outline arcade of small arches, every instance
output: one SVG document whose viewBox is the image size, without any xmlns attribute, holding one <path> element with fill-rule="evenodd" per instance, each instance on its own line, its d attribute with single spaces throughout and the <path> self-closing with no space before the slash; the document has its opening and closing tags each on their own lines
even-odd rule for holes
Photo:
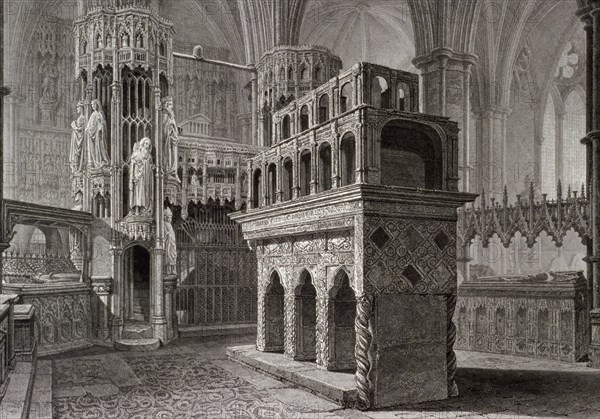
<svg viewBox="0 0 600 419">
<path fill-rule="evenodd" d="M 347 268 L 343 266 L 335 270 L 330 287 L 325 291 L 315 288 L 315 279 L 309 268 L 297 267 L 300 273 L 293 278 L 282 278 L 277 270 L 271 271 L 267 286 L 258 293 L 263 305 L 265 320 L 263 332 L 264 346 L 261 351 L 286 353 L 293 360 L 312 361 L 318 360 L 325 363 L 324 367 L 331 371 L 354 371 L 356 367 L 353 351 L 356 339 L 354 326 L 356 314 L 356 293 L 352 286 L 351 274 Z M 317 354 L 323 346 L 317 344 L 317 338 L 327 340 L 327 354 Z M 318 324 L 325 324 L 326 335 L 321 337 L 317 331 Z M 286 331 L 286 313 L 293 313 L 287 316 L 289 325 L 295 325 L 295 332 Z M 295 335 L 295 339 L 285 338 L 286 333 Z M 324 291 L 326 296 L 318 295 Z"/>
<path fill-rule="evenodd" d="M 280 124 L 276 123 L 274 131 L 280 135 L 275 138 L 275 143 L 283 141 L 312 128 L 326 123 L 330 120 L 353 109 L 356 102 L 352 82 L 347 82 L 340 88 L 339 97 L 332 101 L 328 93 L 323 93 L 317 90 L 314 95 L 317 100 L 299 101 L 295 107 L 300 109 L 296 109 L 291 113 L 286 113 L 287 108 L 279 112 L 279 116 L 283 115 Z M 395 90 L 389 86 L 385 78 L 381 76 L 376 76 L 372 78 L 371 97 L 367 103 L 377 108 L 405 111 L 415 111 L 416 107 L 411 107 L 411 90 L 408 84 L 397 80 Z M 337 109 L 329 107 L 331 103 L 337 104 Z"/>
<path fill-rule="evenodd" d="M 292 144 L 283 148 L 275 161 L 261 161 L 259 167 L 253 168 L 258 161 L 252 164 L 252 176 L 249 180 L 250 200 L 250 208 L 259 208 L 308 196 L 358 183 L 364 170 L 357 154 L 357 138 L 354 131 L 346 131 L 342 134 L 334 135 L 333 140 L 326 138 L 295 148 Z M 422 128 L 408 129 L 403 127 L 403 119 L 391 119 L 383 126 L 379 136 L 379 160 L 372 169 L 377 170 L 382 185 L 434 189 L 441 189 L 443 183 L 441 175 L 443 160 L 440 142 L 436 139 L 436 135 L 427 136 L 422 133 Z M 409 143 L 400 140 L 410 135 L 414 140 Z"/>
</svg>

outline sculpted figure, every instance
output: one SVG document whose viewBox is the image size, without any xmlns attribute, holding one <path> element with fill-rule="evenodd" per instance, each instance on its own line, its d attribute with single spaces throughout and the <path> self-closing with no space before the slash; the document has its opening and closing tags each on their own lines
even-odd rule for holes
<svg viewBox="0 0 600 419">
<path fill-rule="evenodd" d="M 77 110 L 78 116 L 76 120 L 71 123 L 72 133 L 70 151 L 69 160 L 72 174 L 80 172 L 84 166 L 84 157 L 83 153 L 85 134 L 84 134 L 86 122 L 84 114 L 84 109 L 82 104 L 77 104 Z"/>
<path fill-rule="evenodd" d="M 130 164 L 131 169 L 129 182 L 130 198 L 129 206 L 132 213 L 140 215 L 151 215 L 153 212 L 153 188 L 154 184 L 153 177 L 153 165 L 151 152 L 152 147 L 150 138 L 145 137 L 135 143 Z"/>
<path fill-rule="evenodd" d="M 57 102 L 58 97 L 56 85 L 58 77 L 58 73 L 56 69 L 56 63 L 52 60 L 47 60 L 41 64 L 40 72 L 43 76 L 40 99 L 40 103 L 47 104 L 53 104 Z"/>
<path fill-rule="evenodd" d="M 164 213 L 165 239 L 165 261 L 166 273 L 171 274 L 176 273 L 177 247 L 176 249 L 176 237 L 175 232 L 171 223 L 172 221 L 172 211 L 167 207 Z"/>
<path fill-rule="evenodd" d="M 109 164 L 109 159 L 107 149 L 107 128 L 105 119 L 100 101 L 96 99 L 92 101 L 92 106 L 93 112 L 91 115 L 86 127 L 87 143 L 88 165 L 92 168 L 101 168 Z"/>
<path fill-rule="evenodd" d="M 178 130 L 174 115 L 173 106 L 173 101 L 171 97 L 167 97 L 162 100 L 163 110 L 163 136 L 164 158 L 165 173 L 176 176 L 177 178 L 178 152 L 178 145 L 179 139 L 178 134 Z"/>
</svg>

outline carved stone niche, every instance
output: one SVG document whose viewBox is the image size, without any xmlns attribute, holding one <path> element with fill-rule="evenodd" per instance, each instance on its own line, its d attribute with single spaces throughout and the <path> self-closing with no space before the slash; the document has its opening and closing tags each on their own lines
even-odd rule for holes
<svg viewBox="0 0 600 419">
<path fill-rule="evenodd" d="M 129 213 L 120 224 L 120 230 L 129 240 L 136 241 L 150 241 L 154 239 L 155 235 L 155 228 L 152 217 L 147 215 L 138 215 Z"/>
</svg>

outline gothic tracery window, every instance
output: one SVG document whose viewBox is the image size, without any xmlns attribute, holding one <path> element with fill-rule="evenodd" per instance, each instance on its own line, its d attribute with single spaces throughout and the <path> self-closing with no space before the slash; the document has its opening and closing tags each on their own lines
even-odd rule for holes
<svg viewBox="0 0 600 419">
<path fill-rule="evenodd" d="M 564 186 L 570 185 L 573 190 L 580 190 L 582 184 L 585 183 L 586 169 L 585 147 L 579 142 L 586 134 L 585 130 L 586 126 L 585 116 L 586 114 L 584 101 L 576 91 L 572 91 L 566 99 L 564 109 L 565 109 L 563 127 L 563 182 Z"/>
<path fill-rule="evenodd" d="M 584 101 L 578 91 L 572 90 L 566 98 L 562 107 L 564 111 L 560 114 L 556 113 L 554 99 L 549 95 L 546 103 L 543 121 L 542 135 L 543 139 L 541 146 L 541 182 L 542 192 L 547 193 L 550 199 L 556 198 L 556 187 L 559 179 L 561 183 L 564 197 L 569 186 L 572 190 L 579 191 L 585 182 L 586 172 L 586 163 L 585 148 L 580 141 L 586 134 L 585 108 Z"/>
<path fill-rule="evenodd" d="M 541 147 L 541 188 L 544 193 L 548 193 L 548 197 L 552 199 L 556 197 L 556 154 L 555 105 L 550 94 L 548 96 L 545 107 L 543 126 L 543 137 Z"/>
</svg>

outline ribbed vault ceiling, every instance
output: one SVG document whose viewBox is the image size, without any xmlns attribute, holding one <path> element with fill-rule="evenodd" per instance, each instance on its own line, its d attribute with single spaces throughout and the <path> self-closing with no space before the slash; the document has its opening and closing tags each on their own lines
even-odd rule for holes
<svg viewBox="0 0 600 419">
<path fill-rule="evenodd" d="M 318 44 L 329 48 L 341 57 L 345 69 L 360 61 L 369 61 L 400 69 L 415 71 L 411 61 L 415 53 L 412 24 L 407 2 L 387 0 L 309 0 L 301 29 L 300 40 L 301 44 Z"/>
</svg>

